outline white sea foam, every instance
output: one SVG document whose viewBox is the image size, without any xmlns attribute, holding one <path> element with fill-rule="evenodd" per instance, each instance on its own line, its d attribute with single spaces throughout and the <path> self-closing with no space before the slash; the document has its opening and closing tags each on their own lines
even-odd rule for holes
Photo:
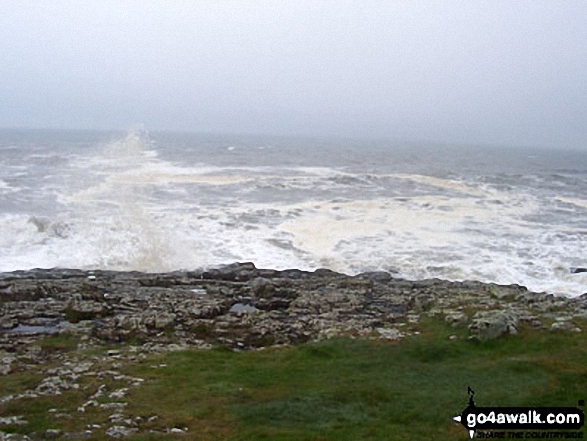
<svg viewBox="0 0 587 441">
<path fill-rule="evenodd" d="M 386 176 L 400 179 L 407 180 L 440 188 L 454 190 L 473 195 L 484 195 L 485 192 L 477 188 L 457 180 L 449 179 L 444 179 L 436 177 L 413 174 L 404 174 L 400 173 L 398 174 L 390 174 Z"/>
<path fill-rule="evenodd" d="M 161 271 L 219 265 L 234 261 L 253 261 L 260 267 L 313 269 L 324 267 L 351 274 L 369 270 L 393 270 L 410 279 L 440 277 L 455 280 L 473 279 L 490 282 L 523 284 L 534 290 L 577 295 L 587 291 L 585 275 L 569 273 L 572 266 L 585 266 L 584 250 L 587 246 L 587 229 L 569 223 L 532 220 L 553 204 L 534 190 L 501 187 L 462 178 L 447 179 L 408 173 L 351 172 L 333 167 L 270 165 L 225 165 L 170 162 L 141 133 L 131 132 L 127 136 L 87 152 L 81 151 L 69 156 L 67 169 L 49 170 L 54 176 L 63 173 L 69 178 L 48 184 L 40 184 L 36 191 L 48 196 L 58 193 L 54 212 L 37 214 L 33 205 L 28 213 L 0 213 L 0 271 L 37 267 L 71 267 L 153 271 Z M 577 207 L 575 221 L 587 205 L 585 200 L 560 196 L 559 202 Z M 419 184 L 415 193 L 407 181 Z M 0 180 L 0 193 L 7 188 Z"/>
<path fill-rule="evenodd" d="M 582 199 L 565 197 L 560 196 L 555 198 L 556 200 L 569 204 L 571 204 L 577 207 L 584 208 L 582 209 L 587 209 L 587 200 Z"/>
<path fill-rule="evenodd" d="M 528 205 L 524 212 L 517 206 L 497 209 L 491 205 L 480 205 L 475 199 L 424 197 L 401 200 L 394 199 L 312 204 L 308 203 L 297 206 L 305 212 L 301 217 L 282 223 L 281 229 L 291 235 L 293 244 L 298 248 L 322 261 L 339 261 L 337 270 L 361 269 L 361 265 L 374 269 L 383 269 L 393 260 L 405 275 L 422 277 L 440 276 L 459 278 L 467 274 L 461 270 L 452 272 L 445 268 L 438 267 L 436 272 L 426 270 L 435 255 L 441 262 L 449 255 L 472 257 L 478 253 L 478 248 L 470 242 L 489 237 L 494 229 L 513 235 L 524 229 L 523 224 L 511 218 L 511 225 L 506 226 L 502 224 L 505 216 L 518 217 L 533 210 Z M 474 235 L 469 234 L 471 221 L 484 224 Z M 508 240 L 496 238 L 504 243 Z M 405 264 L 401 261 L 406 256 Z"/>
<path fill-rule="evenodd" d="M 18 192 L 20 188 L 14 187 L 6 182 L 4 180 L 0 179 L 0 195 L 10 194 L 11 193 Z"/>
</svg>

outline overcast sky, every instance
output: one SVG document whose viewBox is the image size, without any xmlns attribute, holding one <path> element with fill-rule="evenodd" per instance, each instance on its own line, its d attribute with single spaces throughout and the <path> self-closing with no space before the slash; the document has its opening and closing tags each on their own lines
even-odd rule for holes
<svg viewBox="0 0 587 441">
<path fill-rule="evenodd" d="M 33 127 L 121 129 L 142 123 L 149 130 L 163 129 L 205 132 L 329 135 L 483 144 L 538 145 L 587 148 L 587 0 L 422 1 L 268 0 L 125 0 L 75 1 L 1 0 L 0 5 L 0 127 Z"/>
</svg>

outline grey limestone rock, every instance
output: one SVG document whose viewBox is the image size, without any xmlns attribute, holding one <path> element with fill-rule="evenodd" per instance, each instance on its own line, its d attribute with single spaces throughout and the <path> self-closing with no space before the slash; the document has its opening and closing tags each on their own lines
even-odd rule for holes
<svg viewBox="0 0 587 441">
<path fill-rule="evenodd" d="M 578 333 L 582 332 L 582 330 L 572 322 L 567 320 L 560 320 L 562 321 L 557 321 L 552 324 L 550 328 L 551 332 L 552 331 L 573 332 Z"/>
<path fill-rule="evenodd" d="M 456 327 L 464 325 L 468 322 L 468 318 L 467 316 L 464 312 L 458 311 L 451 311 L 445 314 L 445 322 L 449 324 L 454 327 Z"/>
<path fill-rule="evenodd" d="M 8 417 L 0 417 L 0 426 L 5 425 L 19 425 L 17 426 L 29 424 L 28 423 L 28 422 L 21 417 L 23 416 L 12 416 Z"/>
<path fill-rule="evenodd" d="M 112 426 L 106 430 L 106 434 L 111 437 L 114 438 L 118 439 L 126 437 L 138 432 L 138 428 L 123 426 Z"/>
<path fill-rule="evenodd" d="M 258 269 L 251 263 L 237 263 L 219 268 L 201 271 L 149 274 L 133 272 L 63 270 L 40 270 L 0 273 L 0 317 L 4 317 L 0 332 L 0 349 L 15 356 L 16 361 L 0 363 L 0 373 L 7 373 L 28 363 L 41 364 L 48 353 L 31 351 L 37 341 L 57 329 L 55 323 L 66 323 L 57 333 L 74 335 L 83 342 L 84 347 L 132 341 L 138 344 L 165 347 L 174 344 L 208 347 L 220 344 L 242 349 L 310 341 L 336 335 L 378 335 L 377 329 L 396 328 L 398 323 L 415 324 L 425 317 L 440 317 L 453 326 L 465 326 L 472 315 L 471 336 L 485 340 L 516 332 L 519 323 L 550 323 L 559 316 L 569 321 L 587 319 L 587 296 L 569 299 L 544 293 L 533 293 L 518 285 L 504 286 L 471 281 L 453 282 L 438 279 L 411 281 L 395 278 L 387 272 L 365 273 L 350 277 L 324 268 L 315 271 Z M 49 382 L 43 384 L 46 393 L 67 387 Z M 35 333 L 14 332 L 20 329 L 36 329 Z M 64 377 L 67 384 L 76 382 Z"/>
<path fill-rule="evenodd" d="M 57 429 L 47 429 L 45 432 L 45 438 L 48 439 L 55 439 L 59 438 L 62 434 L 62 431 Z"/>
<path fill-rule="evenodd" d="M 507 334 L 517 334 L 518 318 L 513 312 L 506 310 L 492 310 L 488 311 L 479 312 L 473 317 L 472 322 L 469 328 L 472 338 L 478 339 L 482 341 L 491 340 Z"/>
<path fill-rule="evenodd" d="M 21 434 L 17 433 L 7 433 L 0 431 L 0 441 L 29 441 L 32 439 L 26 435 Z"/>
<path fill-rule="evenodd" d="M 413 305 L 415 312 L 423 312 L 432 309 L 436 302 L 436 297 L 432 293 L 426 292 L 421 293 L 417 294 L 413 297 Z"/>
</svg>

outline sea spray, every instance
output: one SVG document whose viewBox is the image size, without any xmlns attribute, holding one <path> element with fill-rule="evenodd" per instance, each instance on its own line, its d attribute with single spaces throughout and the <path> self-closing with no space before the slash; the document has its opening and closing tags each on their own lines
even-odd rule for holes
<svg viewBox="0 0 587 441">
<path fill-rule="evenodd" d="M 587 166 L 585 157 L 568 153 L 518 150 L 464 149 L 455 146 L 452 154 L 441 153 L 435 146 L 357 145 L 257 137 L 224 138 L 191 135 L 153 134 L 138 129 L 125 134 L 47 133 L 43 143 L 22 133 L 0 141 L 2 181 L 11 192 L 0 192 L 0 271 L 41 267 L 62 267 L 157 271 L 207 267 L 238 261 L 253 261 L 260 267 L 313 269 L 324 267 L 349 274 L 382 269 L 408 279 L 436 278 L 522 284 L 533 290 L 575 295 L 587 292 L 587 274 L 572 274 L 570 268 L 587 266 L 584 255 L 587 242 Z"/>
</svg>

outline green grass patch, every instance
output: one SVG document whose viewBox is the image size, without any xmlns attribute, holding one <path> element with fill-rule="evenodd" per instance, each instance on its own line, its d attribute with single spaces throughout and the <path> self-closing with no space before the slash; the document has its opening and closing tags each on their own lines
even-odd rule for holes
<svg viewBox="0 0 587 441">
<path fill-rule="evenodd" d="M 160 418 L 144 427 L 159 431 L 173 427 L 189 427 L 189 432 L 181 440 L 440 440 L 469 439 L 465 429 L 452 420 L 467 404 L 467 385 L 476 390 L 477 406 L 575 406 L 579 399 L 587 399 L 587 337 L 581 334 L 553 333 L 521 328 L 519 335 L 481 343 L 467 340 L 465 329 L 454 329 L 439 320 L 428 320 L 416 325 L 421 334 L 397 342 L 344 338 L 286 348 L 273 348 L 260 351 L 236 352 L 223 348 L 176 352 L 155 356 L 125 368 L 127 374 L 145 379 L 143 386 L 130 389 L 126 414 L 146 418 L 156 414 Z M 0 406 L 2 414 L 31 415 L 31 427 L 41 429 L 50 425 L 46 418 L 46 401 L 35 405 L 30 401 L 25 404 Z M 68 409 L 82 399 L 72 392 L 52 406 Z M 171 439 L 171 436 L 143 433 L 127 439 L 136 440 Z M 24 375 L 19 379 L 12 374 L 0 379 L 0 386 L 5 388 L 7 379 L 29 385 L 32 380 Z M 84 414 L 84 423 L 95 421 L 98 415 Z M 97 433 L 95 439 L 106 439 L 104 433 Z M 87 389 L 94 392 L 97 382 Z M 106 422 L 105 412 L 100 418 Z"/>
<path fill-rule="evenodd" d="M 67 352 L 72 351 L 76 349 L 79 342 L 79 338 L 73 335 L 69 334 L 56 334 L 47 337 L 38 341 L 37 345 L 38 344 L 45 353 L 62 352 Z"/>
<path fill-rule="evenodd" d="M 133 369 L 133 374 L 148 378 L 147 385 L 133 392 L 133 409 L 140 414 L 159 413 L 168 424 L 189 426 L 192 439 L 277 440 L 346 440 L 369 439 L 407 440 L 436 439 L 468 439 L 465 429 L 451 421 L 467 404 L 467 385 L 477 390 L 477 404 L 486 406 L 573 406 L 587 394 L 587 340 L 583 335 L 555 334 L 522 329 L 520 335 L 483 343 L 468 342 L 461 331 L 451 328 L 438 321 L 426 321 L 420 325 L 421 335 L 408 338 L 398 343 L 379 341 L 340 339 L 290 348 L 238 353 L 220 350 L 179 352 L 162 356 L 158 361 L 169 365 L 162 369 L 151 369 L 147 364 Z M 454 341 L 448 337 L 455 334 L 460 338 Z"/>
</svg>

